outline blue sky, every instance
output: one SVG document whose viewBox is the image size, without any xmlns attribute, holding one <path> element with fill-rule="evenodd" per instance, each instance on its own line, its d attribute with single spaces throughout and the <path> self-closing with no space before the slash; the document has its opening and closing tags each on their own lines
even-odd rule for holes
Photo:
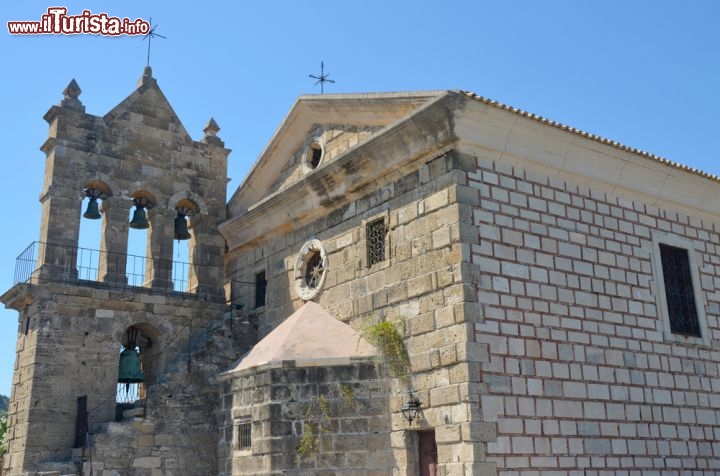
<svg viewBox="0 0 720 476">
<path fill-rule="evenodd" d="M 445 89 L 464 89 L 622 143 L 720 175 L 716 138 L 720 130 L 720 28 L 720 3 L 711 0 L 682 2 L 655 0 L 549 1 L 511 0 L 454 2 L 400 1 L 326 2 L 265 2 L 211 1 L 184 7 L 182 2 L 110 1 L 72 1 L 61 3 L 74 15 L 85 9 L 120 17 L 152 19 L 166 39 L 154 40 L 151 61 L 155 77 L 192 137 L 200 140 L 204 124 L 212 115 L 221 127 L 220 136 L 233 151 L 229 161 L 229 196 L 241 181 L 299 94 L 320 92 L 308 75 L 319 73 L 320 60 L 336 83 L 325 90 L 332 93 Z M 88 112 L 101 116 L 132 92 L 146 62 L 146 43 L 138 37 L 105 37 L 90 35 L 13 36 L 7 33 L 6 21 L 39 20 L 48 8 L 59 3 L 6 2 L 1 10 L 0 59 L 2 63 L 0 133 L 4 168 L 0 180 L 5 199 L 5 222 L 0 249 L 0 289 L 11 288 L 16 255 L 39 236 L 39 196 L 43 180 L 44 154 L 38 149 L 47 137 L 47 126 L 42 117 L 49 107 L 61 101 L 63 88 L 75 77 L 83 91 L 80 97 Z M 0 393 L 9 395 L 17 329 L 17 312 L 0 309 Z"/>
</svg>

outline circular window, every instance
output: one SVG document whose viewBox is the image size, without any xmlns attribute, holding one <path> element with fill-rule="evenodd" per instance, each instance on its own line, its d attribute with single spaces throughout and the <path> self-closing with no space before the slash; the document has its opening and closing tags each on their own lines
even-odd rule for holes
<svg viewBox="0 0 720 476">
<path fill-rule="evenodd" d="M 316 297 L 321 291 L 327 274 L 328 260 L 326 252 L 321 242 L 316 238 L 305 243 L 298 254 L 295 270 L 295 287 L 299 297 L 304 300 L 310 300 Z"/>
<path fill-rule="evenodd" d="M 324 158 L 325 152 L 325 140 L 321 137 L 315 137 L 306 148 L 303 157 L 303 164 L 307 171 L 317 168 Z"/>
</svg>

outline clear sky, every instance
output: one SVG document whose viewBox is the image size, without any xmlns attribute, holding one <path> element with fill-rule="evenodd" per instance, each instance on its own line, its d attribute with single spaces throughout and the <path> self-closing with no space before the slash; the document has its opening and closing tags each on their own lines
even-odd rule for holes
<svg viewBox="0 0 720 476">
<path fill-rule="evenodd" d="M 0 42 L 0 136 L 3 168 L 0 179 L 5 201 L 0 253 L 0 289 L 12 287 L 16 255 L 39 236 L 39 195 L 43 181 L 44 155 L 39 149 L 47 136 L 47 125 L 41 118 L 50 106 L 58 103 L 67 84 L 74 77 L 82 89 L 81 100 L 90 114 L 103 115 L 133 91 L 145 65 L 147 44 L 141 37 L 82 35 L 14 36 L 7 32 L 6 21 L 39 20 L 50 6 L 63 5 L 71 15 L 86 9 L 111 16 L 150 19 L 167 39 L 154 39 L 151 59 L 154 75 L 193 139 L 200 140 L 204 124 L 212 115 L 221 127 L 219 135 L 233 151 L 229 159 L 230 197 L 299 94 L 319 93 L 308 74 L 318 74 L 321 60 L 334 83 L 325 89 L 332 93 L 447 89 L 464 89 L 616 141 L 720 175 L 717 138 L 720 133 L 720 1 L 615 0 L 589 1 L 565 0 L 511 0 L 452 2 L 365 0 L 361 2 L 258 2 L 224 1 L 191 2 L 105 1 L 93 0 L 45 3 L 29 0 L 2 4 Z M 9 395 L 17 329 L 17 312 L 0 310 L 0 393 Z"/>
</svg>

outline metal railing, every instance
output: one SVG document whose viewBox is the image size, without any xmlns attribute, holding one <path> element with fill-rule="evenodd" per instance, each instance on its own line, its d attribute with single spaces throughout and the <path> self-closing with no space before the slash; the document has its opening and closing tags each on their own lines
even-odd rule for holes
<svg viewBox="0 0 720 476">
<path fill-rule="evenodd" d="M 195 292 L 187 290 L 190 281 L 191 263 L 120 253 L 109 252 L 79 247 L 41 242 L 32 243 L 17 256 L 14 278 L 14 284 L 48 282 L 97 284 L 115 288 L 144 288 L 150 291 L 168 293 L 180 293 Z"/>
</svg>

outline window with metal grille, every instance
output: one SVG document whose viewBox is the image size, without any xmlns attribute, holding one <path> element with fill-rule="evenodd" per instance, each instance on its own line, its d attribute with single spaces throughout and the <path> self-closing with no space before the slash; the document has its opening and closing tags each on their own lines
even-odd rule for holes
<svg viewBox="0 0 720 476">
<path fill-rule="evenodd" d="M 266 298 L 267 282 L 264 271 L 261 271 L 255 274 L 255 309 L 266 305 Z"/>
<path fill-rule="evenodd" d="M 688 250 L 664 244 L 659 244 L 662 266 L 664 285 L 671 331 L 673 333 L 700 337 L 701 335 L 693 287 Z"/>
<path fill-rule="evenodd" d="M 237 424 L 236 428 L 237 434 L 237 449 L 251 449 L 251 434 L 252 426 L 251 422 L 245 422 L 243 423 Z"/>
<path fill-rule="evenodd" d="M 385 260 L 385 245 L 387 230 L 384 219 L 378 219 L 367 224 L 366 229 L 367 262 L 368 267 Z"/>
</svg>

